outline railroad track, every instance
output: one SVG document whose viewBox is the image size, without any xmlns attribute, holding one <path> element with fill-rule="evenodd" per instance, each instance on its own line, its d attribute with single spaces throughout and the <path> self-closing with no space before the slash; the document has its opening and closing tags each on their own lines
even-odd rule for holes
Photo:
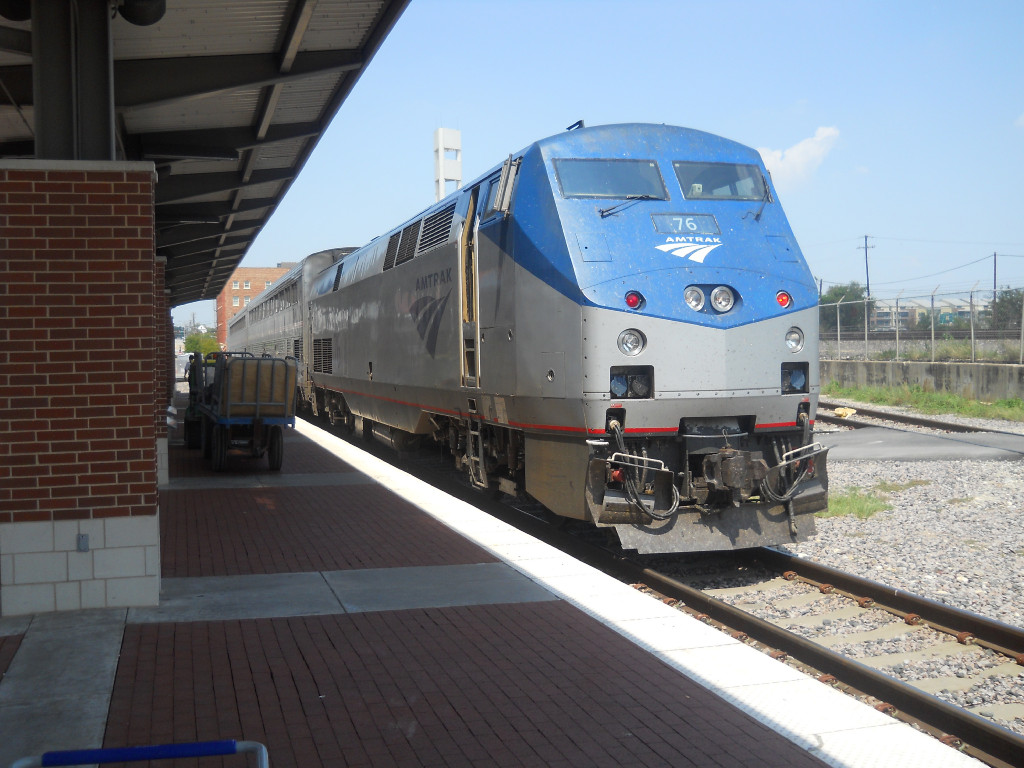
<svg viewBox="0 0 1024 768">
<path fill-rule="evenodd" d="M 814 675 L 823 682 L 860 697 L 893 716 L 912 723 L 948 744 L 998 768 L 1023 765 L 1024 736 L 934 695 L 923 682 L 908 683 L 882 670 L 893 667 L 879 650 L 872 658 L 859 660 L 841 646 L 855 646 L 862 637 L 830 633 L 814 640 L 807 628 L 829 621 L 837 628 L 840 620 L 873 613 L 891 618 L 873 619 L 878 628 L 872 638 L 911 633 L 921 638 L 927 651 L 897 654 L 939 659 L 946 651 L 1000 654 L 1007 668 L 1024 664 L 1024 630 L 1020 629 L 773 550 L 764 549 L 716 556 L 663 556 L 642 558 L 607 545 L 602 532 L 547 515 L 538 504 L 491 500 L 465 485 L 463 478 L 439 453 L 428 451 L 400 455 L 372 442 L 361 447 L 491 514 L 644 591 Z M 777 602 L 809 602 L 812 598 L 847 604 L 825 605 L 813 621 L 802 623 L 771 615 Z M 726 567 L 734 586 L 724 587 L 717 577 L 710 586 L 693 586 L 707 577 L 669 573 L 683 563 L 700 564 L 718 556 L 718 571 Z M 780 582 L 791 586 L 783 597 L 764 600 L 758 594 L 777 589 Z M 934 639 L 939 634 L 950 639 L 944 644 Z M 763 572 L 756 579 L 749 576 L 755 568 Z M 935 633 L 931 643 L 924 635 Z"/>
<path fill-rule="evenodd" d="M 819 399 L 816 421 L 826 424 L 855 428 L 889 426 L 893 423 L 911 427 L 917 427 L 936 430 L 944 432 L 1005 434 L 1019 436 L 1021 432 L 1016 432 L 947 421 L 911 414 L 869 408 L 858 404 L 851 416 L 843 417 L 835 415 L 836 409 L 847 407 L 842 404 Z M 890 424 L 882 424 L 878 422 L 887 422 Z"/>
<path fill-rule="evenodd" d="M 883 421 L 950 432 L 960 432 L 965 433 L 998 431 L 973 426 L 949 422 L 917 415 L 885 411 L 857 406 L 853 415 L 846 417 L 835 416 L 835 409 L 845 407 L 840 404 L 819 399 L 816 421 L 828 424 L 857 428 L 879 426 L 878 421 Z M 823 414 L 822 409 L 833 412 Z"/>
<path fill-rule="evenodd" d="M 691 582 L 706 580 L 706 576 L 677 578 L 664 572 L 664 567 L 651 568 L 637 562 L 620 565 L 641 589 L 674 601 L 695 616 L 767 651 L 777 658 L 792 660 L 822 681 L 862 697 L 882 711 L 917 725 L 945 742 L 993 766 L 1020 766 L 1024 753 L 1024 736 L 934 695 L 927 680 L 909 683 L 883 671 L 898 666 L 898 659 L 916 654 L 899 649 L 888 661 L 876 643 L 874 656 L 861 660 L 839 650 L 867 637 L 877 640 L 896 635 L 918 635 L 925 656 L 937 660 L 948 654 L 993 652 L 1011 669 L 1024 663 L 1024 630 L 1020 629 L 773 550 L 763 549 L 730 555 L 734 572 L 760 570 L 760 576 L 744 580 L 744 586 L 699 588 Z M 823 610 L 802 621 L 769 609 L 780 604 L 805 604 L 811 600 L 821 600 Z M 841 628 L 848 620 L 853 629 L 837 633 L 802 632 L 809 626 Z M 865 624 L 854 619 L 875 614 L 866 624 L 877 629 L 857 632 Z M 805 589 L 780 589 L 773 582 L 780 581 Z"/>
</svg>

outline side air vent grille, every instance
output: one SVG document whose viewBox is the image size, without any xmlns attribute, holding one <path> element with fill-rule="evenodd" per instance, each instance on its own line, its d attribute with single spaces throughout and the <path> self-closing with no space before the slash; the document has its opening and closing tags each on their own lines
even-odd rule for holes
<svg viewBox="0 0 1024 768">
<path fill-rule="evenodd" d="M 331 374 L 333 365 L 332 342 L 331 338 L 324 338 L 320 339 L 313 339 L 313 371 L 323 373 Z"/>
<path fill-rule="evenodd" d="M 401 243 L 399 247 L 396 265 L 402 264 L 412 259 L 415 255 L 416 244 L 422 220 L 418 220 L 405 228 L 402 232 Z"/>
<path fill-rule="evenodd" d="M 445 243 L 449 237 L 456 206 L 454 203 L 432 214 L 424 220 L 423 231 L 421 236 L 417 253 L 419 254 Z"/>
<path fill-rule="evenodd" d="M 303 361 L 302 348 L 302 338 L 298 338 L 293 340 L 292 349 L 292 355 L 296 360 L 299 364 Z"/>
<path fill-rule="evenodd" d="M 395 265 L 399 247 L 399 243 L 401 238 L 401 233 L 396 233 L 391 236 L 389 240 L 383 269 L 386 271 L 394 267 Z"/>
</svg>

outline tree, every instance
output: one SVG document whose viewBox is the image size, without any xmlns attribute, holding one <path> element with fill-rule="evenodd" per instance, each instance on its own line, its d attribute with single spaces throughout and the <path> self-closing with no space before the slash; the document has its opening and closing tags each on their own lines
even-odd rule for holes
<svg viewBox="0 0 1024 768">
<path fill-rule="evenodd" d="M 865 292 L 863 286 L 855 281 L 848 284 L 834 286 L 820 296 L 819 303 L 821 307 L 819 323 L 820 330 L 827 332 L 836 332 L 837 318 L 836 306 L 827 306 L 841 303 L 839 310 L 839 318 L 843 331 L 850 331 L 859 330 L 863 333 L 865 312 L 864 308 Z M 874 302 L 869 300 L 868 313 L 872 314 L 874 307 Z"/>
<path fill-rule="evenodd" d="M 184 348 L 186 352 L 191 353 L 197 352 L 204 357 L 209 352 L 220 351 L 219 343 L 214 335 L 208 332 L 204 334 L 200 333 L 191 333 L 185 339 Z"/>
<path fill-rule="evenodd" d="M 991 329 L 1005 330 L 1021 328 L 1022 312 L 1022 304 L 1024 304 L 1024 289 L 1002 289 L 995 296 L 990 306 L 991 315 L 990 324 Z"/>
</svg>

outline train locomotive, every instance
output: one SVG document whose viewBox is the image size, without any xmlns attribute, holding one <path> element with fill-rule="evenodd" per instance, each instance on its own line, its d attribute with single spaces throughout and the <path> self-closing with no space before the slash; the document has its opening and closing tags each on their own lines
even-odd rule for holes
<svg viewBox="0 0 1024 768">
<path fill-rule="evenodd" d="M 814 532 L 814 513 L 827 507 L 827 455 L 812 433 L 819 394 L 817 289 L 757 151 L 706 132 L 662 125 L 628 124 L 578 128 L 535 142 L 409 221 L 356 250 L 315 253 L 263 294 L 231 322 L 228 347 L 299 357 L 301 396 L 316 414 L 351 430 L 357 424 L 401 450 L 428 438 L 446 445 L 473 485 L 509 494 L 528 494 L 555 514 L 615 531 L 623 547 L 649 553 L 734 549 L 801 541 Z"/>
</svg>

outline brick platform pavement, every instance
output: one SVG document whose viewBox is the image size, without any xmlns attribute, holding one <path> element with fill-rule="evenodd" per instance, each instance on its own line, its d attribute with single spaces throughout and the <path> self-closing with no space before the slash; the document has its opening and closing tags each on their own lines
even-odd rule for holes
<svg viewBox="0 0 1024 768">
<path fill-rule="evenodd" d="M 977 768 L 978 762 L 588 567 L 302 422 L 287 434 L 284 471 L 269 473 L 265 461 L 232 452 L 226 473 L 207 471 L 198 453 L 171 439 L 171 482 L 160 491 L 163 580 L 160 606 L 5 618 L 0 624 L 0 764 L 45 751 L 218 739 L 254 740 L 268 744 L 272 768 L 287 766 L 797 766 L 843 765 L 852 768 L 898 765 L 914 768 Z M 252 765 L 239 756 L 177 765 Z"/>
<path fill-rule="evenodd" d="M 376 484 L 285 488 L 217 489 L 161 492 L 161 552 L 163 577 L 302 572 L 419 565 L 494 562 L 494 558 Z"/>
<path fill-rule="evenodd" d="M 127 624 L 113 688 L 104 746 L 229 738 L 266 742 L 273 766 L 674 766 L 821 766 L 818 760 L 565 601 L 549 601 L 413 609 L 284 618 Z M 289 432 L 281 474 L 268 473 L 263 461 L 232 452 L 226 473 L 215 474 L 204 468 L 200 454 L 171 443 L 171 486 L 161 491 L 162 564 L 166 587 L 176 577 L 288 573 L 464 564 L 497 562 L 495 557 L 302 437 Z M 243 765 L 237 757 L 224 759 L 224 765 Z"/>
<path fill-rule="evenodd" d="M 781 766 L 820 766 L 819 761 L 564 602 L 550 602 L 266 620 L 127 626 L 112 699 L 105 744 L 109 746 L 223 738 L 231 734 L 267 744 L 273 768 L 296 766 Z"/>
</svg>

